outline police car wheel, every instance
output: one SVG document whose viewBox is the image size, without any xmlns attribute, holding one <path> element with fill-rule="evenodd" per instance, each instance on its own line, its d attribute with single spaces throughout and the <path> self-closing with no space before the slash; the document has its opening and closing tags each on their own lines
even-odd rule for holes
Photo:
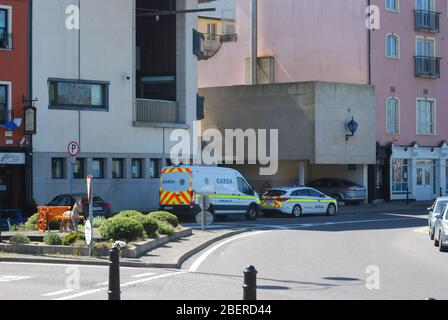
<svg viewBox="0 0 448 320">
<path fill-rule="evenodd" d="M 333 204 L 329 204 L 328 208 L 327 209 L 327 215 L 330 216 L 334 216 L 336 213 L 336 206 Z"/>
<path fill-rule="evenodd" d="M 258 215 L 258 210 L 255 206 L 251 206 L 248 210 L 246 215 L 246 219 L 249 220 L 256 220 Z"/>
<path fill-rule="evenodd" d="M 296 205 L 293 209 L 292 213 L 292 217 L 299 218 L 302 214 L 302 209 L 300 205 Z"/>
</svg>

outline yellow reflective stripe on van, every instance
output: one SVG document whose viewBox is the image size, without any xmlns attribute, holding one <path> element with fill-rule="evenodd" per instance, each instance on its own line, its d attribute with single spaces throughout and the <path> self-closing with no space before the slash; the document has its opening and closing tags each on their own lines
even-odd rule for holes
<svg viewBox="0 0 448 320">
<path fill-rule="evenodd" d="M 214 195 L 209 195 L 207 196 L 211 199 L 230 199 L 249 200 L 253 200 L 260 201 L 259 198 L 258 198 L 254 196 L 247 196 L 229 195 L 224 195 L 212 194 Z M 198 194 L 197 193 L 197 197 L 199 198 L 202 196 Z"/>
</svg>

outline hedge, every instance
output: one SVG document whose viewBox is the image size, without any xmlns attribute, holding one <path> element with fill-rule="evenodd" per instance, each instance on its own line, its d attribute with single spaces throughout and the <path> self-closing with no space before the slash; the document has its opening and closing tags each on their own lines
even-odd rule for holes
<svg viewBox="0 0 448 320">
<path fill-rule="evenodd" d="M 149 214 L 148 216 L 156 220 L 168 223 L 169 224 L 173 227 L 176 228 L 179 226 L 179 221 L 177 217 L 175 215 L 168 212 L 161 211 L 157 211 Z"/>
<path fill-rule="evenodd" d="M 117 241 L 119 240 L 123 240 L 128 242 L 136 240 L 144 236 L 144 229 L 142 223 L 133 218 L 118 215 L 105 221 L 103 225 L 99 229 L 101 236 L 109 240 Z"/>
</svg>

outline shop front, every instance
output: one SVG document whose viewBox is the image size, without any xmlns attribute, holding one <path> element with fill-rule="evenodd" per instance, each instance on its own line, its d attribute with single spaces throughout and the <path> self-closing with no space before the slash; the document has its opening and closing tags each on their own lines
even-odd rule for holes
<svg viewBox="0 0 448 320">
<path fill-rule="evenodd" d="M 447 195 L 448 172 L 447 168 L 448 164 L 448 146 L 444 141 L 439 147 L 421 147 L 416 144 L 406 147 L 401 147 L 393 146 L 390 167 L 390 176 L 391 200 L 401 200 L 406 199 L 408 194 L 411 200 L 420 201 L 430 201 L 441 195 Z"/>
<path fill-rule="evenodd" d="M 0 149 L 0 210 L 23 209 L 26 201 L 26 186 L 25 182 L 26 176 L 26 152 L 18 150 L 13 151 L 6 149 Z"/>
</svg>

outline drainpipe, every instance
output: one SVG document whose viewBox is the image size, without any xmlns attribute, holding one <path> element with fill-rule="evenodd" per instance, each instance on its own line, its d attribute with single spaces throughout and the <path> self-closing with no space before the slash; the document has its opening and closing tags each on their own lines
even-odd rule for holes
<svg viewBox="0 0 448 320">
<path fill-rule="evenodd" d="M 258 36 L 258 12 L 257 14 L 258 8 L 258 0 L 251 0 L 251 58 L 250 65 L 251 63 L 250 70 L 250 85 L 257 85 L 257 66 L 258 46 L 257 40 Z"/>
<path fill-rule="evenodd" d="M 368 28 L 368 84 L 371 85 L 372 83 L 371 66 L 371 30 L 372 29 Z M 370 9 L 371 1 L 372 0 L 367 0 L 367 4 Z"/>
</svg>

